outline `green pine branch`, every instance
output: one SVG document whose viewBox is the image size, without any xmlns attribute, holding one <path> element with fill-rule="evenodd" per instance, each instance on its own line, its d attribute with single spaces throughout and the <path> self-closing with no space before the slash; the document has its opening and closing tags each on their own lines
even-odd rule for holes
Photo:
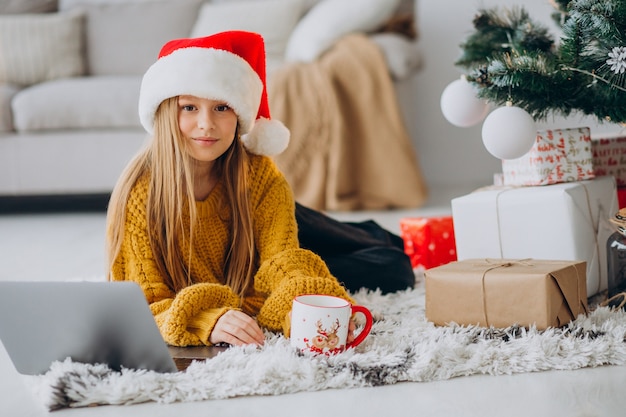
<svg viewBox="0 0 626 417">
<path fill-rule="evenodd" d="M 575 111 L 594 116 L 600 121 L 609 120 L 621 123 L 626 123 L 626 0 L 599 1 L 595 0 L 552 0 L 555 10 L 552 18 L 557 18 L 563 33 L 557 45 L 543 26 L 534 22 L 523 8 L 517 7 L 509 9 L 480 9 L 473 21 L 475 31 L 461 44 L 462 54 L 455 64 L 465 70 L 467 79 L 478 87 L 480 97 L 499 105 L 509 101 L 525 109 L 536 119 L 544 119 L 553 112 L 566 116 Z"/>
<path fill-rule="evenodd" d="M 473 21 L 476 32 L 470 35 L 461 46 L 463 53 L 455 64 L 466 68 L 470 68 L 485 64 L 495 55 L 510 52 L 535 51 L 533 50 L 550 51 L 553 47 L 554 41 L 546 28 L 533 22 L 526 11 L 522 8 L 505 9 L 501 12 L 498 8 L 492 9 L 481 9 Z"/>
</svg>

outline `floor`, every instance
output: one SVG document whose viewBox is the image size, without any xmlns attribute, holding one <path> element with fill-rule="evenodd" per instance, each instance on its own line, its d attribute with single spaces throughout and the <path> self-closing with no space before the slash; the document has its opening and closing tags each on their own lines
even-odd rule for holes
<svg viewBox="0 0 626 417">
<path fill-rule="evenodd" d="M 483 375 L 429 383 L 405 383 L 382 387 L 303 393 L 271 397 L 248 397 L 225 400 L 164 405 L 151 403 L 129 406 L 109 406 L 61 410 L 51 413 L 56 417 L 122 417 L 127 416 L 140 417 L 217 415 L 224 416 L 316 416 L 333 412 L 338 415 L 456 416 L 562 416 L 581 417 L 626 415 L 626 366 L 611 366 L 570 371 L 556 371 L 495 377 Z M 0 214 L 0 280 L 44 280 L 99 279 L 104 276 L 104 235 L 105 213 L 92 212 L 58 212 L 23 214 Z M 0 416 L 33 417 L 48 414 L 31 394 L 0 344 Z M 399 233 L 399 220 L 403 217 L 431 216 L 450 214 L 450 198 L 468 193 L 469 188 L 435 190 L 425 206 L 417 210 L 405 210 L 384 212 L 330 213 L 337 219 L 354 221 L 372 219 L 393 232 Z"/>
</svg>

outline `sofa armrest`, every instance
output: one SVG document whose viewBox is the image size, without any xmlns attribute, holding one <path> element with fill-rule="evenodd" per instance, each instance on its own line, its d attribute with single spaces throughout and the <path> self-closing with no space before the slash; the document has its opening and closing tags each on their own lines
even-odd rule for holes
<svg viewBox="0 0 626 417">
<path fill-rule="evenodd" d="M 12 84 L 8 84 L 0 83 L 0 132 L 10 132 L 14 130 L 12 119 L 11 102 L 14 96 L 18 93 L 20 89 L 18 86 Z"/>
</svg>

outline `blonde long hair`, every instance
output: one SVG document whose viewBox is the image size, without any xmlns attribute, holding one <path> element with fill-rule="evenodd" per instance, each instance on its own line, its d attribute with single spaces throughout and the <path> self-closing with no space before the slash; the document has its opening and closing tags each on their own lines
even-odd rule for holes
<svg viewBox="0 0 626 417">
<path fill-rule="evenodd" d="M 150 244 L 158 270 L 164 281 L 172 291 L 177 292 L 194 282 L 191 272 L 185 265 L 190 265 L 194 231 L 197 215 L 193 189 L 193 161 L 186 149 L 186 144 L 178 125 L 178 96 L 162 101 L 155 114 L 155 130 L 152 140 L 133 159 L 122 174 L 112 193 L 107 213 L 107 230 L 108 280 L 112 279 L 112 269 L 121 249 L 124 233 L 127 202 L 133 187 L 139 178 L 146 173 L 150 175 L 147 203 L 147 224 Z M 227 201 L 231 214 L 231 242 L 225 251 L 224 283 L 242 297 L 251 287 L 256 265 L 256 256 L 248 191 L 249 157 L 237 135 L 230 148 L 217 160 L 214 168 L 227 189 Z M 182 253 L 179 239 L 188 240 L 190 249 L 188 254 Z M 184 215 L 189 215 L 189 226 L 185 228 Z"/>
</svg>

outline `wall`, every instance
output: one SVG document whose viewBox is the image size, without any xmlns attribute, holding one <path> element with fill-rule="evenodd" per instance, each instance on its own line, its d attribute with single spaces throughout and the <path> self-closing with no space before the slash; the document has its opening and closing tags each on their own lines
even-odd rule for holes
<svg viewBox="0 0 626 417">
<path fill-rule="evenodd" d="M 414 109 L 404 109 L 407 122 L 423 172 L 429 187 L 456 185 L 460 183 L 481 186 L 491 184 L 494 172 L 499 172 L 501 162 L 486 151 L 481 140 L 481 124 L 470 128 L 459 128 L 448 123 L 442 115 L 439 104 L 441 93 L 448 84 L 459 77 L 461 72 L 453 63 L 461 55 L 459 45 L 473 29 L 472 20 L 478 8 L 523 6 L 533 18 L 551 28 L 558 38 L 558 29 L 549 16 L 553 9 L 548 0 L 416 0 L 416 19 L 420 37 L 419 42 L 423 63 L 421 71 L 405 82 L 407 87 L 398 94 L 413 94 Z M 566 120 L 557 117 L 538 124 L 539 128 L 577 126 L 592 126 L 592 134 L 604 131 L 615 131 L 617 127 L 609 125 L 599 125 L 591 118 L 570 117 Z"/>
</svg>

